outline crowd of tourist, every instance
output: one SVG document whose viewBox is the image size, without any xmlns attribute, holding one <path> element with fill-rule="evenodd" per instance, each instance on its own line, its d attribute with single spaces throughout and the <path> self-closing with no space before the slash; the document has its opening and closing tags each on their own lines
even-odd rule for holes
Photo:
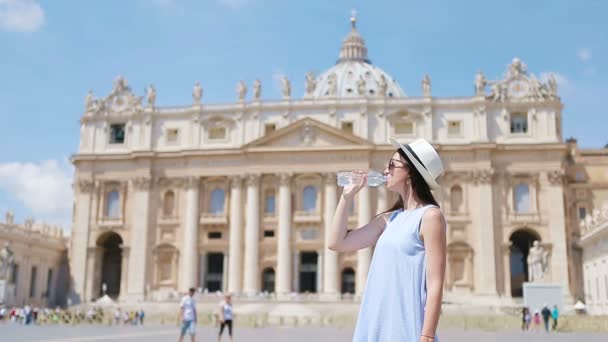
<svg viewBox="0 0 608 342">
<path fill-rule="evenodd" d="M 0 304 L 0 324 L 12 322 L 13 323 L 27 325 L 66 324 L 101 324 L 126 325 L 144 325 L 145 313 L 143 309 L 137 310 L 122 310 L 119 308 L 115 309 L 111 316 L 106 311 L 99 307 L 91 307 L 85 310 L 79 308 L 75 308 L 67 310 L 59 307 L 54 309 L 50 308 L 42 308 L 26 305 L 22 307 L 7 307 Z"/>
</svg>

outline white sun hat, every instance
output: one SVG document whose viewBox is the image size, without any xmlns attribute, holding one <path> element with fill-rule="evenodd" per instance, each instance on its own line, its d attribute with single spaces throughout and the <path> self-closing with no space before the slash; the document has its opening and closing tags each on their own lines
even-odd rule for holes
<svg viewBox="0 0 608 342">
<path fill-rule="evenodd" d="M 409 144 L 404 145 L 400 143 L 394 138 L 390 137 L 389 141 L 395 148 L 400 149 L 405 153 L 415 167 L 425 180 L 431 189 L 437 189 L 439 185 L 436 180 L 444 171 L 441 160 L 437 152 L 429 142 L 423 139 L 419 139 Z"/>
</svg>

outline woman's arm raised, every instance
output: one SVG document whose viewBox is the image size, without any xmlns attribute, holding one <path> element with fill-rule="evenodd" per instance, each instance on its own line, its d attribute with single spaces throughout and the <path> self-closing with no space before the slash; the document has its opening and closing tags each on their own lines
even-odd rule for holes
<svg viewBox="0 0 608 342">
<path fill-rule="evenodd" d="M 379 215 L 374 218 L 367 224 L 351 232 L 347 232 L 347 226 L 348 214 L 347 209 L 352 204 L 355 194 L 363 188 L 367 183 L 367 177 L 364 171 L 360 171 L 362 177 L 359 184 L 345 187 L 338 203 L 332 222 L 332 230 L 328 249 L 339 252 L 347 252 L 354 251 L 371 246 L 375 244 L 383 229 L 386 223 L 388 214 Z"/>
</svg>

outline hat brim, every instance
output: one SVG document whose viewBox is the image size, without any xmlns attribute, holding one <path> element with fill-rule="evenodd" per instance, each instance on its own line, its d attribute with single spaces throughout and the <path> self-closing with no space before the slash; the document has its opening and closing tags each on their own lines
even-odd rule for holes
<svg viewBox="0 0 608 342">
<path fill-rule="evenodd" d="M 439 188 L 439 184 L 436 181 L 421 163 L 419 163 L 417 159 L 412 155 L 404 145 L 400 143 L 395 139 L 391 137 L 389 140 L 393 147 L 397 149 L 401 149 L 407 156 L 413 165 L 416 169 L 422 176 L 431 189 L 435 190 Z"/>
</svg>

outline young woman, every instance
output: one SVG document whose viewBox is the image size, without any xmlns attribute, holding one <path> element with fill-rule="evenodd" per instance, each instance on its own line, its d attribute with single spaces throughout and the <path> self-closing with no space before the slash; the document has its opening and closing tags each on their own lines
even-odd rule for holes
<svg viewBox="0 0 608 342">
<path fill-rule="evenodd" d="M 397 148 L 383 173 L 387 176 L 387 189 L 399 195 L 399 199 L 391 209 L 375 217 L 366 225 L 347 234 L 347 211 L 356 193 L 366 186 L 366 172 L 360 170 L 361 179 L 359 183 L 344 188 L 333 219 L 333 229 L 329 249 L 340 252 L 349 252 L 375 245 L 374 251 L 362 299 L 353 342 L 372 342 L 413 341 L 426 342 L 437 341 L 436 332 L 441 309 L 446 261 L 446 226 L 444 217 L 430 190 L 439 188 L 436 180 L 444 170 L 436 150 L 426 141 L 421 139 L 404 146 L 391 137 L 390 142 Z"/>
</svg>

